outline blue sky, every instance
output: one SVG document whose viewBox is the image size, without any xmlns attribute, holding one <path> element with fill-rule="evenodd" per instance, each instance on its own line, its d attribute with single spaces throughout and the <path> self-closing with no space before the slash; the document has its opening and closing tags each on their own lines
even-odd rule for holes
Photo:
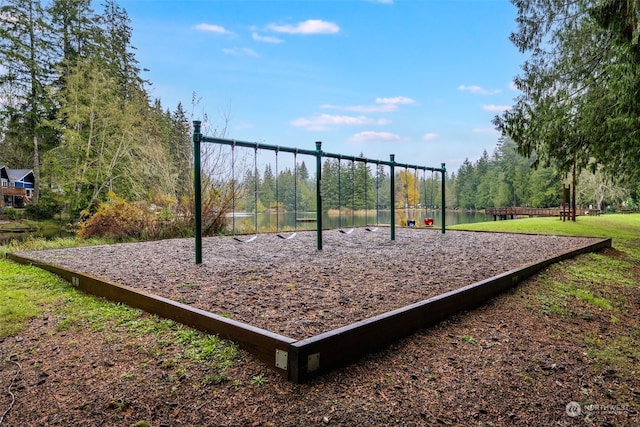
<svg viewBox="0 0 640 427">
<path fill-rule="evenodd" d="M 141 67 L 151 70 L 143 75 L 152 82 L 151 95 L 173 110 L 179 101 L 190 111 L 193 91 L 202 99 L 194 114 L 199 119 L 206 112 L 212 127 L 220 127 L 228 116 L 227 138 L 314 150 L 314 141 L 322 141 L 324 151 L 387 160 L 392 152 L 398 162 L 440 167 L 443 161 L 454 172 L 466 157 L 475 162 L 485 149 L 491 154 L 499 137 L 490 120 L 512 104 L 517 91 L 511 86 L 524 58 L 507 39 L 515 28 L 516 8 L 506 0 L 390 0 L 226 1 L 120 0 L 132 20 L 134 46 Z"/>
</svg>

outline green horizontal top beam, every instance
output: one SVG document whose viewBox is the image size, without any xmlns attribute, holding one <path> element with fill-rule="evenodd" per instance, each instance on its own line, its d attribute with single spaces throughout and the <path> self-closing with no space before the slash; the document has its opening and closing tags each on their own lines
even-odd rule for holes
<svg viewBox="0 0 640 427">
<path fill-rule="evenodd" d="M 249 148 L 258 150 L 260 149 L 281 152 L 286 152 L 305 155 L 317 156 L 318 150 L 311 150 L 259 143 L 203 136 L 199 139 L 202 142 Z M 356 156 L 352 156 L 330 153 L 322 151 L 322 157 L 358 162 L 369 163 L 380 165 L 392 166 L 392 164 L 396 167 L 411 169 L 440 172 L 445 172 L 444 168 L 431 167 L 387 161 Z"/>
</svg>

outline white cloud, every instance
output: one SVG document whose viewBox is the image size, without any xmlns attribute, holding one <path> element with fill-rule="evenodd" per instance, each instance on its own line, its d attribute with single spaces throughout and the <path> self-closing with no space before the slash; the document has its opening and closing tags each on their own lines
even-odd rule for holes
<svg viewBox="0 0 640 427">
<path fill-rule="evenodd" d="M 493 90 L 489 90 L 479 86 L 474 85 L 470 86 L 460 85 L 459 87 L 458 85 L 458 90 L 462 91 L 466 91 L 472 93 L 472 94 L 489 95 L 496 94 L 501 92 L 501 90 L 497 89 Z"/>
<path fill-rule="evenodd" d="M 271 24 L 267 27 L 274 32 L 292 34 L 333 34 L 339 32 L 340 29 L 338 25 L 332 22 L 314 19 L 312 19 L 293 25 L 287 24 L 285 25 Z"/>
<path fill-rule="evenodd" d="M 289 122 L 292 126 L 305 128 L 309 130 L 326 130 L 333 126 L 350 125 L 369 125 L 373 124 L 380 125 L 384 125 L 389 123 L 389 121 L 385 119 L 380 119 L 376 120 L 363 116 L 333 115 L 324 114 L 310 118 L 299 118 Z"/>
<path fill-rule="evenodd" d="M 472 129 L 473 134 L 474 133 L 485 134 L 496 134 L 500 133 L 494 128 L 490 127 L 484 127 L 480 128 L 476 128 Z"/>
<path fill-rule="evenodd" d="M 203 23 L 200 24 L 196 25 L 195 28 L 202 31 L 215 33 L 218 34 L 234 34 L 223 27 L 218 25 Z"/>
<path fill-rule="evenodd" d="M 401 105 L 414 104 L 417 102 L 416 101 L 410 98 L 402 96 L 397 96 L 399 97 L 387 98 L 377 98 L 376 101 L 377 104 L 384 104 Z"/>
<path fill-rule="evenodd" d="M 255 57 L 259 57 L 259 56 L 253 49 L 247 48 L 223 48 L 222 51 L 223 53 L 231 55 L 245 55 Z"/>
<path fill-rule="evenodd" d="M 435 133 L 427 133 L 422 136 L 423 141 L 424 140 L 427 141 L 431 141 L 435 140 L 439 138 L 439 135 Z"/>
<path fill-rule="evenodd" d="M 482 108 L 483 110 L 491 112 L 501 112 L 512 109 L 511 108 L 511 106 L 505 105 L 497 105 L 492 104 L 488 105 L 483 105 Z"/>
<path fill-rule="evenodd" d="M 348 111 L 365 113 L 382 112 L 392 112 L 397 110 L 399 105 L 405 105 L 414 104 L 417 102 L 410 98 L 402 96 L 390 98 L 376 98 L 375 103 L 377 105 L 365 105 L 345 106 L 341 106 L 329 104 L 325 104 L 321 105 L 321 108 L 326 109 L 335 109 L 343 111 Z"/>
<path fill-rule="evenodd" d="M 346 111 L 363 113 L 386 112 L 391 112 L 397 110 L 398 106 L 393 104 L 375 105 L 365 105 L 345 106 L 341 106 L 328 104 L 324 104 L 319 107 L 326 109 L 333 109 L 342 111 Z"/>
<path fill-rule="evenodd" d="M 397 141 L 401 140 L 400 136 L 389 132 L 364 131 L 353 135 L 350 139 L 351 142 L 384 142 Z"/>
<path fill-rule="evenodd" d="M 283 42 L 283 40 L 276 37 L 270 36 L 262 36 L 255 32 L 252 34 L 252 38 L 257 41 L 268 43 L 278 44 Z"/>
</svg>

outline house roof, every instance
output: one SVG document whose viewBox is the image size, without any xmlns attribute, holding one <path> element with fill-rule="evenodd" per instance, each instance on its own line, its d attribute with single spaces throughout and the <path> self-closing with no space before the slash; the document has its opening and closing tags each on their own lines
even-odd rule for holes
<svg viewBox="0 0 640 427">
<path fill-rule="evenodd" d="M 34 179 L 33 171 L 30 169 L 6 169 L 7 175 L 8 175 L 8 179 L 12 182 L 19 182 L 25 180 L 30 174 L 31 176 L 31 181 L 35 180 Z"/>
</svg>

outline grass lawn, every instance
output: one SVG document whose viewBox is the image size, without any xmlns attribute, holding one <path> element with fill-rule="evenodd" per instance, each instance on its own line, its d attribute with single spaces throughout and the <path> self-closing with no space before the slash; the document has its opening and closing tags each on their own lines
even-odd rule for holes
<svg viewBox="0 0 640 427">
<path fill-rule="evenodd" d="M 640 238 L 640 214 L 608 214 L 600 216 L 579 216 L 575 222 L 561 220 L 553 217 L 529 218 L 513 220 L 491 221 L 469 224 L 463 224 L 449 227 L 447 229 L 462 230 L 502 232 L 559 235 L 578 236 L 611 237 L 614 242 L 621 240 L 631 240 Z"/>
<path fill-rule="evenodd" d="M 58 332 L 68 330 L 100 332 L 111 326 L 127 329 L 129 334 L 154 337 L 158 342 L 171 342 L 180 345 L 186 362 L 205 363 L 222 379 L 227 368 L 233 364 L 237 354 L 237 348 L 234 344 L 183 326 L 172 321 L 148 315 L 140 310 L 134 309 L 77 291 L 66 282 L 53 274 L 35 267 L 18 264 L 6 259 L 6 252 L 50 249 L 111 243 L 107 240 L 95 239 L 81 240 L 74 238 L 61 238 L 56 240 L 29 239 L 0 246 L 0 329 L 0 339 L 20 334 L 28 325 L 29 320 L 42 316 L 60 319 L 57 325 Z"/>
</svg>

